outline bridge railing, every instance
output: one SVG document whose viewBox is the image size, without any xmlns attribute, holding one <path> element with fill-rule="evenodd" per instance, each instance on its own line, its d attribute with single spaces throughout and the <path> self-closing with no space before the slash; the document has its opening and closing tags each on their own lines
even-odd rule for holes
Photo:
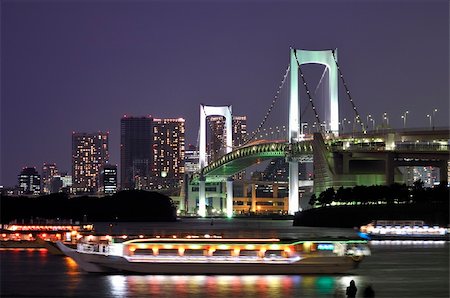
<svg viewBox="0 0 450 298">
<path fill-rule="evenodd" d="M 395 150 L 400 151 L 449 151 L 449 146 L 448 144 L 430 143 L 432 144 L 415 143 L 411 143 L 407 144 L 403 143 L 397 143 L 395 149 Z"/>
</svg>

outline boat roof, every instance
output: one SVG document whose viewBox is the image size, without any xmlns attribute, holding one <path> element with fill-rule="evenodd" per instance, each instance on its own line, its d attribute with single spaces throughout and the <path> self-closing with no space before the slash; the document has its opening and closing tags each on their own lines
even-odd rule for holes
<svg viewBox="0 0 450 298">
<path fill-rule="evenodd" d="M 294 245 L 306 243 L 342 243 L 348 244 L 367 243 L 367 241 L 359 239 L 335 240 L 326 239 L 318 240 L 291 240 L 293 239 L 286 240 L 275 238 L 145 238 L 143 239 L 134 239 L 122 242 L 124 245 L 141 244 L 247 244 L 261 244 L 259 245 L 273 244 Z"/>
</svg>

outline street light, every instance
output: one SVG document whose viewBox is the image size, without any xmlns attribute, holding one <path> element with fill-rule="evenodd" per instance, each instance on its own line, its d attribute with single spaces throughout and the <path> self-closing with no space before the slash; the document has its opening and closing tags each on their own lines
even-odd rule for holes
<svg viewBox="0 0 450 298">
<path fill-rule="evenodd" d="M 342 126 L 342 132 L 345 133 L 345 122 L 348 120 L 345 118 L 343 118 L 342 122 L 341 120 Z"/>
<path fill-rule="evenodd" d="M 371 114 L 369 114 L 368 116 L 367 114 L 366 121 L 367 129 L 369 129 L 369 122 L 372 118 Z"/>
<path fill-rule="evenodd" d="M 373 132 L 375 129 L 375 119 L 371 118 L 370 117 L 370 121 L 372 121 L 373 127 Z"/>
<path fill-rule="evenodd" d="M 406 128 L 407 114 L 408 116 L 409 111 L 405 111 L 405 112 L 401 117 L 403 120 L 403 128 Z"/>
<path fill-rule="evenodd" d="M 325 121 L 322 122 L 324 123 L 320 123 L 320 127 L 324 127 L 323 128 L 324 133 L 327 133 L 327 126 Z"/>
<path fill-rule="evenodd" d="M 387 115 L 387 112 L 384 112 L 383 115 L 383 123 L 386 123 L 386 128 L 389 127 L 389 119 Z"/>
<path fill-rule="evenodd" d="M 429 117 L 429 126 L 431 130 L 432 127 L 432 116 L 429 114 L 425 115 L 427 116 L 428 119 Z"/>
<path fill-rule="evenodd" d="M 359 120 L 358 116 L 355 116 L 353 122 L 353 126 L 352 133 L 354 134 L 356 131 L 356 123 L 359 123 L 358 119 Z"/>
<path fill-rule="evenodd" d="M 434 121 L 435 117 L 435 113 L 439 110 L 435 108 L 432 113 L 432 118 L 433 122 L 432 120 L 432 127 L 434 131 L 435 123 L 435 119 Z"/>
</svg>

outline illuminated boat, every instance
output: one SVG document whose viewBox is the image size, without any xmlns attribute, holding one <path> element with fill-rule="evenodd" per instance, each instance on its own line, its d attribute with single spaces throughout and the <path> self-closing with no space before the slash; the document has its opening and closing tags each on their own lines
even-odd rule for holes
<svg viewBox="0 0 450 298">
<path fill-rule="evenodd" d="M 21 224 L 6 224 L 1 227 L 0 241 L 33 241 L 39 238 L 46 241 L 51 241 L 53 242 L 60 241 L 76 243 L 77 240 L 82 237 L 83 233 L 93 232 L 93 224 L 87 224 L 82 225 L 78 224 Z"/>
<path fill-rule="evenodd" d="M 325 274 L 343 273 L 356 267 L 370 252 L 364 240 L 335 241 L 284 241 L 277 239 L 203 238 L 160 238 L 136 239 L 119 243 L 110 237 L 106 239 L 89 240 L 90 236 L 83 242 L 79 243 L 77 249 L 71 249 L 57 241 L 58 247 L 68 256 L 74 259 L 82 269 L 88 272 L 128 272 L 154 274 L 259 274 Z"/>
<path fill-rule="evenodd" d="M 1 225 L 0 233 L 0 249 L 23 248 L 46 248 L 51 254 L 61 254 L 61 251 L 55 247 L 54 242 L 58 241 L 62 241 L 67 245 L 71 246 L 76 245 L 78 239 L 83 238 L 82 234 L 94 231 L 93 230 L 93 224 L 82 224 L 84 225 L 67 223 L 55 224 L 48 224 L 44 223 L 40 224 L 18 224 L 12 223 Z"/>
<path fill-rule="evenodd" d="M 431 226 L 420 220 L 375 220 L 368 224 L 360 227 L 360 232 L 367 235 L 372 239 L 409 239 L 446 240 L 449 236 L 448 229 L 446 228 L 435 225 Z"/>
</svg>

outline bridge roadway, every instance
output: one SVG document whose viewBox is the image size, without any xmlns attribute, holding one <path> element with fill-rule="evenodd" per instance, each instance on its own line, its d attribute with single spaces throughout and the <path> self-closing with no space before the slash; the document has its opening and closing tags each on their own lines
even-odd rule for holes
<svg viewBox="0 0 450 298">
<path fill-rule="evenodd" d="M 278 158 L 295 158 L 303 162 L 312 162 L 313 149 L 311 140 L 306 140 L 295 144 L 276 142 L 262 142 L 248 146 L 242 147 L 223 156 L 217 160 L 209 164 L 203 171 L 203 175 L 206 177 L 214 176 L 227 177 L 231 176 L 254 164 L 257 164 L 264 160 Z"/>
<path fill-rule="evenodd" d="M 448 140 L 449 136 L 449 129 L 439 129 L 441 130 L 415 131 L 412 130 L 395 132 L 391 130 L 380 132 L 370 132 L 367 134 L 348 136 L 345 135 L 335 138 L 329 135 L 323 141 L 324 148 L 329 153 L 347 153 L 371 156 L 370 160 L 376 155 L 390 153 L 404 160 L 413 159 L 417 161 L 423 160 L 416 165 L 423 165 L 429 160 L 436 160 L 436 154 L 439 160 L 448 159 L 450 153 Z M 290 144 L 284 141 L 267 141 L 261 140 L 240 148 L 231 152 L 212 162 L 203 169 L 202 173 L 208 182 L 218 181 L 222 181 L 252 165 L 257 164 L 264 160 L 279 158 L 294 159 L 300 162 L 313 162 L 313 142 L 312 135 L 307 135 L 305 140 Z M 433 163 L 429 165 L 437 165 Z"/>
</svg>

